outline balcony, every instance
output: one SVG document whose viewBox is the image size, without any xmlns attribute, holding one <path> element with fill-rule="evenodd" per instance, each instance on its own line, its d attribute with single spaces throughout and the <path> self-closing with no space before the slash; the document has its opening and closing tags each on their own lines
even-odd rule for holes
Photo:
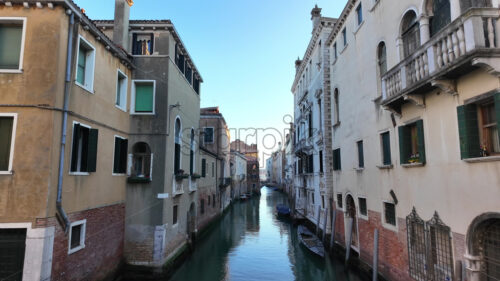
<svg viewBox="0 0 500 281">
<path fill-rule="evenodd" d="M 500 33 L 499 10 L 494 8 L 474 8 L 467 11 L 422 45 L 411 55 L 402 61 L 382 76 L 382 105 L 387 109 L 401 115 L 401 105 L 408 101 L 423 107 L 425 106 L 424 94 L 439 87 L 443 92 L 456 96 L 456 84 L 455 79 L 480 67 L 485 67 L 490 71 L 496 71 L 494 66 L 500 66 Z"/>
</svg>

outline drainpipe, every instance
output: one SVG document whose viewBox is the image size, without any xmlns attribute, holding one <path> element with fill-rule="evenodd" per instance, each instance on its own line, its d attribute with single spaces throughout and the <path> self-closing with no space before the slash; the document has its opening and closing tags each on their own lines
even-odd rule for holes
<svg viewBox="0 0 500 281">
<path fill-rule="evenodd" d="M 62 124 L 61 143 L 59 165 L 59 170 L 57 190 L 57 197 L 56 204 L 58 219 L 66 234 L 68 232 L 70 223 L 67 215 L 62 206 L 62 193 L 63 175 L 65 154 L 65 150 L 67 131 L 67 120 L 68 116 L 69 100 L 71 77 L 71 70 L 73 46 L 73 42 L 74 18 L 74 13 L 68 10 L 67 14 L 70 13 L 70 21 L 68 31 L 67 56 L 66 69 L 65 83 L 64 94 L 63 117 Z"/>
</svg>

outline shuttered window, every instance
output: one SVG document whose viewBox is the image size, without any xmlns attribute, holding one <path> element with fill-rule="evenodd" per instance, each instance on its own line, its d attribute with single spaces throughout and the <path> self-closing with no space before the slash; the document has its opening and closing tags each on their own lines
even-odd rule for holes
<svg viewBox="0 0 500 281">
<path fill-rule="evenodd" d="M 98 135 L 98 130 L 87 127 L 77 123 L 75 123 L 73 128 L 72 151 L 71 163 L 70 172 L 96 172 L 97 153 Z"/>
<path fill-rule="evenodd" d="M 135 113 L 154 113 L 154 105 L 155 85 L 154 81 L 134 81 L 135 87 L 135 104 L 134 109 Z"/>
<path fill-rule="evenodd" d="M 391 155 L 390 138 L 390 134 L 389 132 L 381 133 L 382 156 L 382 164 L 387 166 L 388 165 L 392 165 Z"/>
<path fill-rule="evenodd" d="M 418 163 L 425 164 L 426 162 L 424 137 L 423 120 L 419 120 L 415 122 L 404 126 L 399 126 L 399 135 L 400 157 L 401 164 L 405 164 Z"/>
<path fill-rule="evenodd" d="M 126 173 L 127 165 L 127 160 L 128 156 L 127 152 L 128 146 L 128 140 L 120 137 L 115 136 L 114 158 L 113 171 L 113 173 L 118 174 L 124 174 Z"/>
<path fill-rule="evenodd" d="M 340 148 L 333 150 L 333 170 L 336 171 L 341 170 L 341 153 Z"/>
<path fill-rule="evenodd" d="M 8 171 L 10 170 L 9 166 L 11 161 L 10 157 L 11 153 L 11 149 L 13 138 L 13 134 L 12 136 L 13 131 L 14 117 L 8 116 L 0 116 L 0 171 Z"/>
<path fill-rule="evenodd" d="M 20 60 L 21 52 L 23 25 L 22 21 L 16 21 L 12 22 L 0 22 L 0 69 L 12 69 L 16 70 L 20 68 Z"/>
<path fill-rule="evenodd" d="M 201 176 L 203 177 L 206 177 L 206 167 L 207 169 L 206 159 L 202 159 L 201 164 L 201 174 L 202 172 Z"/>
<path fill-rule="evenodd" d="M 458 106 L 457 110 L 458 126 L 460 143 L 461 159 L 474 158 L 484 156 L 498 155 L 500 152 L 500 93 L 496 93 L 493 98 L 488 98 L 475 103 Z"/>
<path fill-rule="evenodd" d="M 359 141 L 357 142 L 358 158 L 358 168 L 364 168 L 364 156 L 363 145 L 363 141 Z"/>
</svg>

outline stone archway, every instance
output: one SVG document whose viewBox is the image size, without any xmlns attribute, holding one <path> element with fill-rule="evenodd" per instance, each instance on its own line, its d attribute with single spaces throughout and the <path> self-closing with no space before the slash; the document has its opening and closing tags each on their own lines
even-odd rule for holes
<svg viewBox="0 0 500 281">
<path fill-rule="evenodd" d="M 345 215 L 347 219 L 352 219 L 352 223 L 351 246 L 355 248 L 359 248 L 358 242 L 358 238 L 357 219 L 357 215 L 355 202 L 352 196 L 347 194 L 346 199 L 346 208 Z M 350 231 L 348 230 L 350 229 L 346 228 L 346 232 Z M 346 237 L 348 237 L 349 233 L 346 233 Z"/>
<path fill-rule="evenodd" d="M 469 280 L 474 281 L 493 281 L 500 280 L 500 213 L 486 213 L 474 219 L 469 228 L 467 235 L 467 240 L 468 254 L 466 257 L 468 260 L 468 272 Z"/>
</svg>

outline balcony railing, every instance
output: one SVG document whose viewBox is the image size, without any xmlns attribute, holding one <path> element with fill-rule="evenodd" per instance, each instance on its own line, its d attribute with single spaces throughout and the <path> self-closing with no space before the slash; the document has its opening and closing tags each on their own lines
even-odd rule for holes
<svg viewBox="0 0 500 281">
<path fill-rule="evenodd" d="M 453 76 L 457 77 L 463 74 L 465 69 L 460 66 L 470 66 L 473 58 L 496 51 L 500 43 L 499 32 L 497 28 L 497 21 L 499 17 L 499 9 L 485 8 L 475 8 L 469 10 L 451 23 L 437 34 L 418 48 L 414 53 L 402 61 L 382 76 L 382 105 L 390 105 L 401 98 L 407 99 L 406 95 L 418 93 L 425 89 L 430 89 L 438 84 L 437 80 Z"/>
</svg>

